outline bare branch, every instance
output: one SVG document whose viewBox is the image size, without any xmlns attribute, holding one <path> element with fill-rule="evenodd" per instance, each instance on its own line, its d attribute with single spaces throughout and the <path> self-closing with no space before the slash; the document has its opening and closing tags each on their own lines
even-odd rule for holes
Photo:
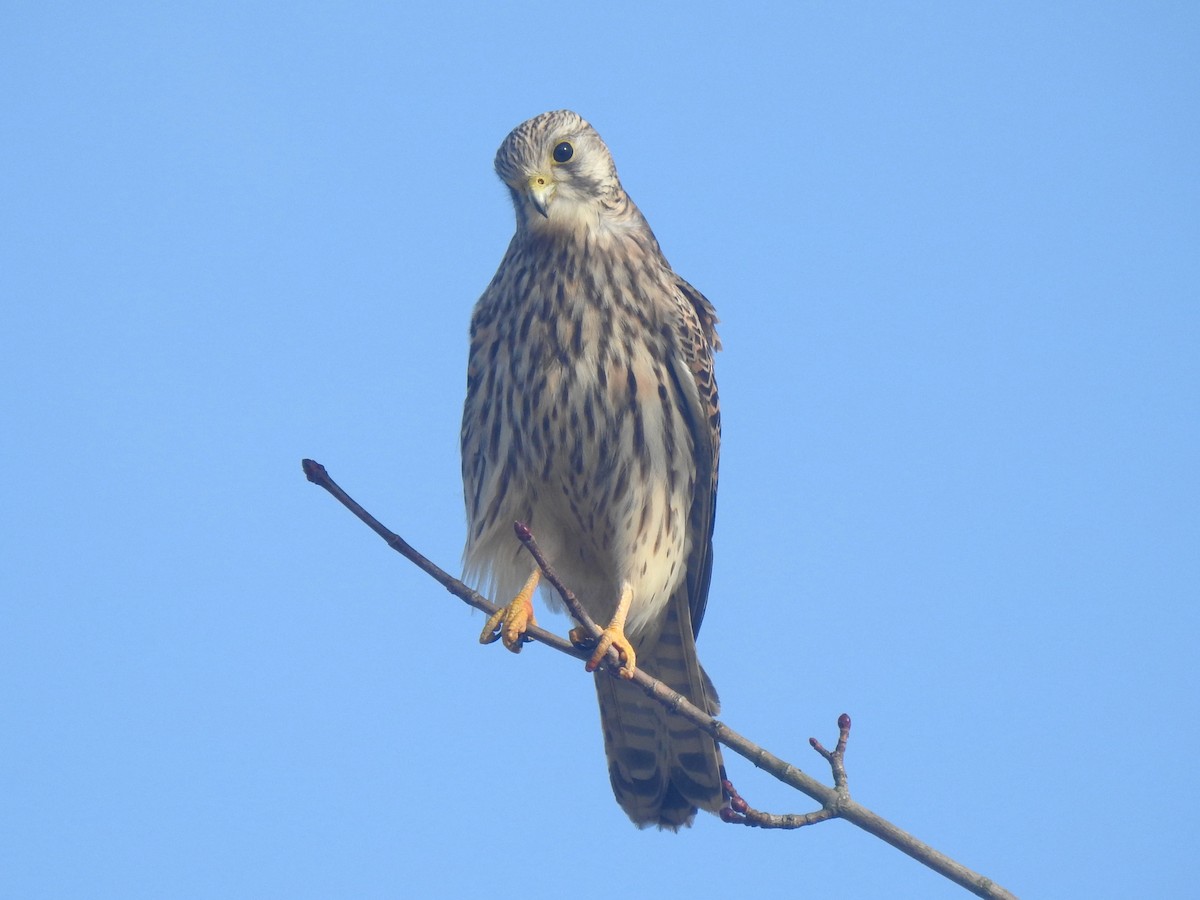
<svg viewBox="0 0 1200 900">
<path fill-rule="evenodd" d="M 850 717 L 844 713 L 839 719 L 839 739 L 833 751 L 826 750 L 814 737 L 809 744 L 830 764 L 835 784 L 832 789 L 729 728 L 726 724 L 702 711 L 684 697 L 639 669 L 632 678 L 648 695 L 701 728 L 726 747 L 819 803 L 822 808 L 807 814 L 775 815 L 754 810 L 739 796 L 731 783 L 726 785 L 732 797 L 731 808 L 721 815 L 725 821 L 770 828 L 797 828 L 835 818 L 842 818 L 884 841 L 980 897 L 1015 900 L 1015 894 L 930 847 L 850 798 L 843 759 L 850 728 Z M 332 480 L 323 465 L 307 458 L 301 462 L 308 481 L 323 487 L 394 549 L 467 604 L 490 615 L 498 609 L 494 604 L 437 566 L 380 523 Z M 588 634 L 595 636 L 600 631 L 546 561 L 528 528 L 515 522 L 517 534 Z M 527 632 L 529 638 L 577 659 L 587 659 L 591 654 L 554 634 L 532 625 Z M 614 675 L 620 666 L 611 663 L 606 669 Z"/>
<path fill-rule="evenodd" d="M 788 830 L 795 829 L 829 820 L 838 816 L 832 809 L 824 807 L 814 812 L 803 814 L 772 814 L 754 809 L 742 798 L 730 781 L 725 781 L 725 788 L 731 797 L 730 806 L 721 810 L 720 816 L 725 823 L 772 829 Z"/>
<path fill-rule="evenodd" d="M 814 812 L 805 814 L 772 814 L 754 809 L 742 798 L 730 781 L 725 781 L 725 788 L 731 799 L 729 808 L 721 810 L 721 818 L 727 823 L 774 829 L 795 829 L 840 816 L 835 807 L 826 805 Z M 809 743 L 831 766 L 835 783 L 834 791 L 838 794 L 841 802 L 850 802 L 844 760 L 845 751 L 851 725 L 850 715 L 843 713 L 838 718 L 839 739 L 834 751 L 830 752 L 815 738 L 810 738 Z"/>
</svg>

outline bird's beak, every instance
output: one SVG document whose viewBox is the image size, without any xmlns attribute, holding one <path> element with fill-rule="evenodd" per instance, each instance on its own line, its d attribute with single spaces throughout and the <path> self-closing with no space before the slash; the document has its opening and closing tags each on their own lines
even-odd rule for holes
<svg viewBox="0 0 1200 900">
<path fill-rule="evenodd" d="M 542 216 L 548 218 L 550 205 L 555 195 L 556 186 L 550 175 L 536 173 L 528 178 L 526 193 L 532 204 Z"/>
</svg>

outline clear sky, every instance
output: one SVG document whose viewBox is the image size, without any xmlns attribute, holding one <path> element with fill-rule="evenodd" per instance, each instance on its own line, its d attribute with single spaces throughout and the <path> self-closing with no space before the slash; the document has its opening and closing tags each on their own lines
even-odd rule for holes
<svg viewBox="0 0 1200 900">
<path fill-rule="evenodd" d="M 518 657 L 475 643 L 482 622 L 301 477 L 299 459 L 311 455 L 380 518 L 445 567 L 458 570 L 464 529 L 457 447 L 470 309 L 499 263 L 513 226 L 509 201 L 490 164 L 510 128 L 543 110 L 570 106 L 596 125 L 676 269 L 717 304 L 725 348 L 717 360 L 725 423 L 713 586 L 699 646 L 731 726 L 827 780 L 807 737 L 833 742 L 839 712 L 855 718 L 848 763 L 854 798 L 1024 897 L 1182 896 L 1195 889 L 1200 529 L 1200 10 L 1195 3 L 652 4 L 648 3 L 62 4 L 16 1 L 0 10 L 0 458 L 5 472 L 0 557 L 0 897 L 688 896 L 959 897 L 965 893 L 847 823 L 766 834 L 704 818 L 684 835 L 635 831 L 609 794 L 592 686 L 579 664 L 535 645 Z M 813 806 L 733 757 L 729 773 L 750 803 L 780 813 Z"/>
</svg>

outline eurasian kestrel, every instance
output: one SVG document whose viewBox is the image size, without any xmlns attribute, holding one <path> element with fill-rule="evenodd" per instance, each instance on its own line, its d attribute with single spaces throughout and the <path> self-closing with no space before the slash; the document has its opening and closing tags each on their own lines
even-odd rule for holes
<svg viewBox="0 0 1200 900">
<path fill-rule="evenodd" d="M 574 112 L 554 110 L 515 127 L 499 148 L 494 167 L 512 194 L 517 229 L 499 269 L 473 311 L 461 457 L 469 532 L 464 562 L 467 576 L 498 598 L 516 597 L 486 624 L 481 641 L 502 637 L 509 650 L 520 650 L 522 632 L 534 620 L 531 600 L 540 572 L 513 535 L 513 521 L 528 523 L 549 559 L 595 620 L 610 623 L 587 668 L 596 671 L 611 644 L 621 653 L 623 679 L 597 670 L 596 683 L 610 777 L 618 802 L 636 824 L 674 828 L 691 823 L 697 808 L 716 810 L 724 803 L 721 754 L 711 737 L 668 711 L 627 680 L 638 666 L 715 715 L 718 695 L 698 662 L 695 645 L 709 590 L 721 420 L 712 360 L 719 343 L 714 308 L 702 294 L 672 271 L 644 217 L 621 186 L 610 152 L 594 129 Z"/>
</svg>

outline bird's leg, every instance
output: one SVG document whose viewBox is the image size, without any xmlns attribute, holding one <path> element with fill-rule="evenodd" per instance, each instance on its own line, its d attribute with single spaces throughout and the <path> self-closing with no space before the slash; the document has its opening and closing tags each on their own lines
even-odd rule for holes
<svg viewBox="0 0 1200 900">
<path fill-rule="evenodd" d="M 536 625 L 531 598 L 540 580 L 541 572 L 535 568 L 530 577 L 512 601 L 490 616 L 480 636 L 480 643 L 487 644 L 501 638 L 505 647 L 514 653 L 520 652 L 524 639 L 525 632 L 529 626 Z"/>
<path fill-rule="evenodd" d="M 610 623 L 601 633 L 594 651 L 585 668 L 588 672 L 592 672 L 603 662 L 610 647 L 616 648 L 621 661 L 620 676 L 630 680 L 636 670 L 636 655 L 631 644 L 624 634 L 624 627 L 631 603 L 633 594 L 632 586 L 624 581 L 616 610 Z"/>
</svg>

